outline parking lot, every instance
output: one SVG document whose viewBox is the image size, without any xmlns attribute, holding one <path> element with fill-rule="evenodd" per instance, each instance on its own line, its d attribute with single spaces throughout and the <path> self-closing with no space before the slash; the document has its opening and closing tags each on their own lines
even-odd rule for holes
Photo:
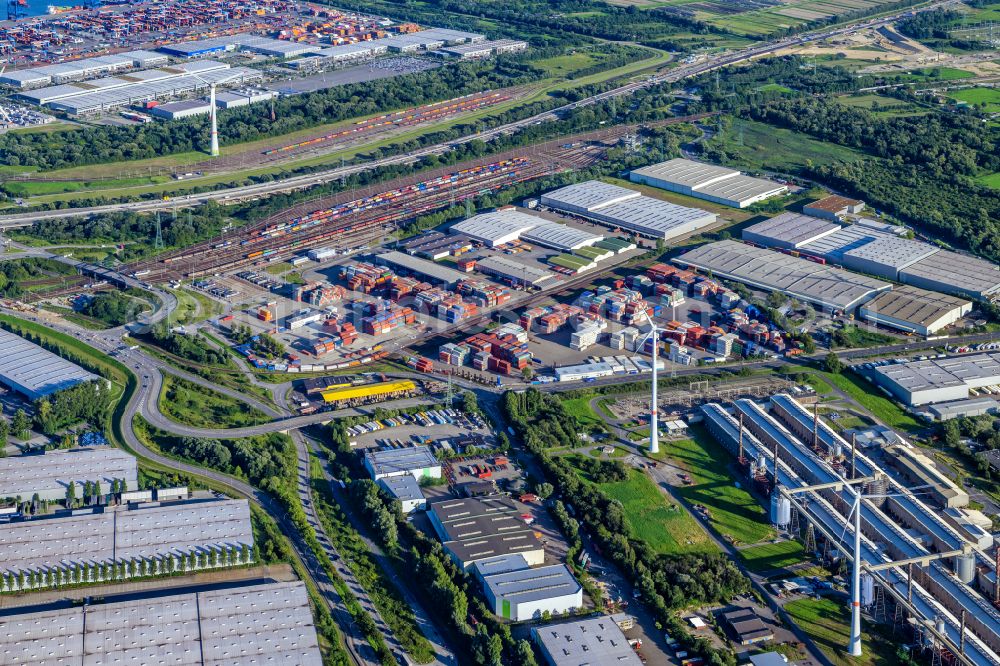
<svg viewBox="0 0 1000 666">
<path fill-rule="evenodd" d="M 496 439 L 490 428 L 478 415 L 449 410 L 431 410 L 412 415 L 401 415 L 396 417 L 372 421 L 347 428 L 352 447 L 386 449 L 428 445 L 436 455 L 439 451 L 452 455 L 464 453 L 471 445 L 479 449 L 496 446 Z"/>
</svg>

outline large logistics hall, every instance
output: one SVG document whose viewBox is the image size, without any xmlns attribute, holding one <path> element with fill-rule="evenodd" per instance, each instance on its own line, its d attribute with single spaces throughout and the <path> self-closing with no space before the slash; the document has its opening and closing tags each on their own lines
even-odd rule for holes
<svg viewBox="0 0 1000 666">
<path fill-rule="evenodd" d="M 741 209 L 763 200 L 788 193 L 788 186 L 764 179 L 747 176 L 736 170 L 680 158 L 633 170 L 630 174 L 630 181 Z"/>
<path fill-rule="evenodd" d="M 0 358 L 0 382 L 31 400 L 36 400 L 87 381 L 97 381 L 99 377 L 23 338 L 7 331 L 0 330 L 0 349 L 4 350 Z"/>
<path fill-rule="evenodd" d="M 100 482 L 103 493 L 110 492 L 113 480 L 125 480 L 127 488 L 138 488 L 137 462 L 135 457 L 115 447 L 100 446 L 66 450 L 49 451 L 41 455 L 33 454 L 0 458 L 0 498 L 14 498 L 20 496 L 25 502 L 37 494 L 41 500 L 64 500 L 69 483 L 74 482 L 82 495 L 84 482 Z"/>
<path fill-rule="evenodd" d="M 1000 385 L 1000 353 L 985 353 L 950 357 L 942 359 L 931 358 L 903 363 L 880 366 L 873 369 L 873 376 L 876 382 L 885 388 L 907 405 L 914 406 L 968 399 L 971 389 Z"/>
<path fill-rule="evenodd" d="M 971 301 L 940 293 L 904 285 L 895 287 L 892 291 L 884 293 L 860 307 L 859 313 L 862 318 L 874 323 L 925 336 L 929 336 L 942 329 L 956 322 L 971 312 L 973 306 Z"/>
<path fill-rule="evenodd" d="M 252 547 L 254 543 L 248 500 L 182 502 L 126 509 L 122 507 L 95 513 L 77 513 L 8 523 L 0 532 L 0 571 L 12 572 L 49 570 L 84 563 L 129 562 L 134 559 L 150 561 L 200 551 L 247 546 Z"/>
<path fill-rule="evenodd" d="M 19 93 L 17 97 L 34 104 L 79 115 L 111 110 L 142 102 L 208 89 L 211 83 L 230 83 L 234 85 L 257 80 L 262 76 L 258 70 L 242 67 L 231 67 L 225 63 L 209 60 L 205 60 L 134 72 L 120 76 L 97 79 L 81 83 L 62 84 Z"/>
<path fill-rule="evenodd" d="M 851 312 L 858 306 L 892 288 L 889 283 L 781 253 L 729 240 L 702 245 L 671 260 L 676 264 L 709 272 L 716 276 L 735 280 L 766 291 L 779 291 L 799 300 L 815 305 L 826 311 Z"/>
<path fill-rule="evenodd" d="M 555 615 L 573 611 L 583 607 L 582 587 L 565 564 L 559 564 L 534 568 L 524 567 L 483 577 L 483 587 L 488 604 L 497 616 L 516 622 L 541 619 L 544 613 Z"/>
<path fill-rule="evenodd" d="M 107 55 L 24 69 L 7 71 L 0 76 L 0 83 L 23 89 L 86 79 L 100 74 L 165 65 L 169 60 L 166 55 L 143 50 L 136 50 L 117 54 Z"/>
<path fill-rule="evenodd" d="M 981 300 L 989 300 L 1000 295 L 1000 266 L 978 258 L 942 249 L 928 243 L 901 237 L 905 229 L 871 220 L 861 220 L 846 226 L 827 220 L 795 213 L 783 213 L 744 229 L 742 235 L 744 240 L 763 246 L 792 250 L 858 271 L 921 288 Z"/>
<path fill-rule="evenodd" d="M 250 585 L 91 604 L 70 607 L 56 606 L 42 610 L 14 612 L 0 618 L 0 663 L 10 666 L 35 666 L 41 664 L 117 664 L 123 666 L 144 666 L 150 664 L 195 664 L 214 665 L 286 664 L 290 666 L 319 666 L 323 663 L 305 584 L 297 581 Z"/>
<path fill-rule="evenodd" d="M 449 231 L 454 234 L 459 234 L 492 248 L 519 240 L 566 252 L 590 246 L 604 239 L 604 237 L 584 230 L 511 209 L 504 209 L 474 216 L 453 225 Z"/>
<path fill-rule="evenodd" d="M 457 283 L 467 279 L 466 275 L 458 271 L 436 263 L 422 259 L 397 251 L 389 251 L 376 256 L 376 262 L 382 265 L 390 266 L 403 272 L 418 276 L 449 289 L 453 288 Z"/>
<path fill-rule="evenodd" d="M 513 210 L 505 210 L 476 215 L 453 225 L 449 231 L 454 234 L 461 234 L 492 248 L 518 240 L 522 234 L 534 228 L 544 221 L 539 218 Z"/>
<path fill-rule="evenodd" d="M 489 495 L 475 498 L 439 500 L 428 505 L 428 516 L 445 549 L 460 567 L 467 570 L 479 562 L 506 555 L 521 554 L 530 567 L 544 564 L 544 548 L 537 535 L 524 521 L 521 517 L 525 510 L 509 497 L 500 495 Z"/>
<path fill-rule="evenodd" d="M 538 288 L 543 286 L 555 277 L 553 273 L 511 259 L 505 256 L 498 256 L 485 257 L 477 261 L 475 269 L 487 275 L 516 284 Z"/>
<path fill-rule="evenodd" d="M 574 215 L 609 226 L 648 237 L 668 241 L 689 235 L 716 223 L 717 215 L 703 210 L 676 205 L 662 200 L 644 196 L 636 191 L 600 181 L 588 181 L 564 187 L 542 195 L 539 200 L 541 204 L 558 211 Z"/>
</svg>

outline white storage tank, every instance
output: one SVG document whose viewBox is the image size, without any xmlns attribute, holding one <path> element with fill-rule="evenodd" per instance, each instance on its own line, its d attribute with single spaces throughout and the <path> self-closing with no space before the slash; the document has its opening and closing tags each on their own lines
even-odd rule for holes
<svg viewBox="0 0 1000 666">
<path fill-rule="evenodd" d="M 957 577 L 964 583 L 969 584 L 975 579 L 975 557 L 972 553 L 955 556 L 955 572 Z"/>
<path fill-rule="evenodd" d="M 787 527 L 791 520 L 791 507 L 789 498 L 780 492 L 781 486 L 779 483 L 774 489 L 771 496 L 771 520 L 773 524 L 779 528 L 783 529 Z"/>
</svg>

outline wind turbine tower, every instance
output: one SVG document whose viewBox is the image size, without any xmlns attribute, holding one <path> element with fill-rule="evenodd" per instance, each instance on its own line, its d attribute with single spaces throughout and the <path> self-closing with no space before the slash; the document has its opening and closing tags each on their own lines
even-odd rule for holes
<svg viewBox="0 0 1000 666">
<path fill-rule="evenodd" d="M 658 428 L 658 375 L 657 371 L 659 339 L 657 328 L 650 317 L 649 321 L 652 327 L 651 333 L 653 345 L 652 350 L 652 375 L 651 379 L 652 383 L 650 419 L 650 445 L 649 450 L 650 454 L 654 454 L 659 453 Z"/>
<path fill-rule="evenodd" d="M 860 488 L 851 488 L 854 494 L 853 521 L 853 550 L 851 598 L 851 624 L 848 650 L 850 655 L 856 657 L 862 657 L 861 619 L 861 524 L 862 496 Z"/>
<path fill-rule="evenodd" d="M 645 311 L 647 321 L 651 327 L 650 335 L 643 340 L 638 349 L 640 353 L 644 347 L 646 338 L 652 337 L 652 350 L 651 361 L 652 378 L 650 413 L 650 433 L 649 454 L 659 453 L 658 428 L 658 376 L 657 367 L 658 363 L 659 331 L 651 315 Z"/>
<path fill-rule="evenodd" d="M 211 133 L 211 142 L 210 153 L 212 157 L 218 157 L 220 153 L 218 134 L 217 119 L 216 92 L 216 83 L 210 84 L 210 111 Z"/>
</svg>

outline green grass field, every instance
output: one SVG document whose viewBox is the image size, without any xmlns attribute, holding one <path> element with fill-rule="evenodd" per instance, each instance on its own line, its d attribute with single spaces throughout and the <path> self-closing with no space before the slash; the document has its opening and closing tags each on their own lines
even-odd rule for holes
<svg viewBox="0 0 1000 666">
<path fill-rule="evenodd" d="M 172 314 L 171 324 L 183 325 L 208 319 L 222 313 L 222 305 L 202 294 L 188 289 L 181 288 L 174 291 L 179 304 Z"/>
<path fill-rule="evenodd" d="M 793 92 L 790 88 L 777 83 L 770 83 L 757 87 L 756 90 L 762 92 L 778 92 L 786 94 L 789 94 Z"/>
<path fill-rule="evenodd" d="M 625 481 L 597 484 L 609 497 L 621 503 L 631 532 L 630 537 L 644 542 L 654 551 L 661 554 L 679 554 L 701 552 L 717 552 L 717 548 L 691 515 L 680 506 L 670 501 L 668 497 L 648 476 L 637 470 L 629 469 L 629 479 Z M 580 459 L 575 455 L 570 455 L 565 458 L 587 482 L 591 482 L 574 462 Z"/>
<path fill-rule="evenodd" d="M 841 105 L 870 110 L 879 115 L 890 115 L 895 116 L 908 115 L 912 112 L 923 112 L 923 109 L 915 109 L 914 105 L 894 98 L 871 94 L 864 95 L 840 96 L 835 99 Z"/>
<path fill-rule="evenodd" d="M 802 562 L 804 558 L 804 552 L 802 544 L 797 541 L 781 541 L 776 543 L 769 543 L 742 549 L 739 553 L 746 567 L 752 571 L 761 572 L 788 567 Z"/>
<path fill-rule="evenodd" d="M 175 376 L 165 374 L 161 392 L 160 407 L 164 415 L 181 424 L 203 428 L 228 428 L 249 426 L 269 422 L 270 418 L 259 410 L 238 400 Z"/>
<path fill-rule="evenodd" d="M 816 643 L 835 666 L 887 666 L 898 663 L 893 643 L 863 627 L 864 654 L 859 658 L 849 656 L 846 651 L 849 635 L 849 617 L 847 605 L 828 599 L 803 599 L 790 602 L 784 606 L 789 615 Z"/>
<path fill-rule="evenodd" d="M 713 528 L 736 544 L 753 544 L 774 537 L 774 529 L 768 524 L 766 512 L 748 491 L 736 487 L 733 478 L 727 469 L 730 455 L 703 430 L 697 427 L 692 429 L 693 439 L 664 442 L 663 448 L 667 456 L 686 470 L 691 477 L 694 484 L 678 488 L 677 492 L 692 504 L 699 504 L 708 508 Z"/>
<path fill-rule="evenodd" d="M 957 101 L 962 102 L 983 110 L 987 113 L 993 113 L 1000 112 L 1000 90 L 985 88 L 971 88 L 967 89 L 954 91 L 948 93 L 948 97 Z"/>
<path fill-rule="evenodd" d="M 630 470 L 630 480 L 599 485 L 610 497 L 622 503 L 633 537 L 645 542 L 657 553 L 669 554 L 718 551 L 708 536 L 683 508 L 670 502 L 664 494 L 649 477 L 637 470 Z"/>
<path fill-rule="evenodd" d="M 928 68 L 901 75 L 905 80 L 920 81 L 950 81 L 971 78 L 975 76 L 972 72 L 950 67 L 939 67 L 935 68 Z"/>
<path fill-rule="evenodd" d="M 591 54 L 583 51 L 579 51 L 571 54 L 562 55 L 535 61 L 534 60 L 533 64 L 543 69 L 548 75 L 560 77 L 568 75 L 580 70 L 597 64 L 600 60 Z"/>
<path fill-rule="evenodd" d="M 782 172 L 795 172 L 808 164 L 817 165 L 830 165 L 853 162 L 863 157 L 862 153 L 853 149 L 814 139 L 803 134 L 753 121 L 739 120 L 731 127 L 712 140 L 713 143 L 721 141 L 729 153 L 737 156 L 735 161 L 738 166 L 756 170 L 765 169 Z"/>
<path fill-rule="evenodd" d="M 591 398 L 576 398 L 568 400 L 563 400 L 562 403 L 566 410 L 577 422 L 579 426 L 586 430 L 603 421 L 594 412 L 589 405 Z"/>
<path fill-rule="evenodd" d="M 892 428 L 909 432 L 920 430 L 921 426 L 914 418 L 905 412 L 902 408 L 879 392 L 874 386 L 850 372 L 838 375 L 824 372 L 822 375 L 824 379 L 844 392 L 870 412 L 878 419 L 886 425 Z"/>
<path fill-rule="evenodd" d="M 1000 189 L 1000 173 L 996 173 L 985 176 L 978 179 L 978 182 L 988 187 L 996 189 Z"/>
</svg>

